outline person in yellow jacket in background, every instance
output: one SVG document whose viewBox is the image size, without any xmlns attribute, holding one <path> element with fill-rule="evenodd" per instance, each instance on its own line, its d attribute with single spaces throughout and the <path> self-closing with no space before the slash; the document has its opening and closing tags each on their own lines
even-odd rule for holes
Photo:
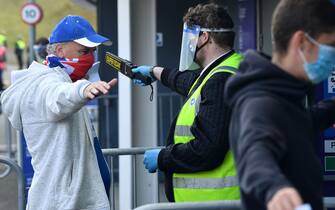
<svg viewBox="0 0 335 210">
<path fill-rule="evenodd" d="M 0 34 L 0 45 L 3 47 L 7 48 L 7 38 L 4 31 L 1 31 Z"/>
<path fill-rule="evenodd" d="M 3 75 L 3 73 L 6 69 L 6 60 L 7 62 L 6 53 L 7 49 L 6 48 L 3 44 L 0 44 L 0 91 L 4 90 Z"/>
<path fill-rule="evenodd" d="M 132 70 L 150 78 L 154 81 L 159 80 L 167 87 L 186 97 L 185 103 L 171 126 L 167 141 L 167 146 L 163 149 L 147 150 L 144 155 L 144 163 L 150 174 L 159 169 L 165 173 L 166 196 L 170 202 L 222 200 L 239 200 L 240 196 L 235 166 L 233 158 L 226 135 L 223 131 L 226 124 L 224 109 L 224 86 L 228 78 L 234 74 L 240 63 L 242 56 L 233 50 L 235 34 L 233 30 L 234 25 L 232 19 L 222 6 L 213 3 L 191 7 L 184 17 L 184 27 L 179 72 L 162 67 L 140 66 Z M 190 70 L 194 65 L 193 61 L 201 67 L 196 70 Z M 144 85 L 141 81 L 135 80 L 135 84 Z"/>
<path fill-rule="evenodd" d="M 6 55 L 7 51 L 7 38 L 4 30 L 1 30 L 0 33 L 0 91 L 4 90 L 5 86 L 4 88 L 3 77 L 3 73 L 6 69 L 6 63 L 7 59 Z"/>
<path fill-rule="evenodd" d="M 26 44 L 24 40 L 20 37 L 18 37 L 17 41 L 15 43 L 15 52 L 17 59 L 19 69 L 22 69 L 23 67 L 23 53 L 26 48 Z"/>
</svg>

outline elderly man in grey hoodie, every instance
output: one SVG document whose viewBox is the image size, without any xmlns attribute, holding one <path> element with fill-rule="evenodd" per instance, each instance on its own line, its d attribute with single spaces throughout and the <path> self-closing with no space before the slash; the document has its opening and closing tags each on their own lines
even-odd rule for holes
<svg viewBox="0 0 335 210">
<path fill-rule="evenodd" d="M 116 78 L 108 82 L 99 81 L 92 83 L 83 79 L 94 62 L 93 50 L 100 44 L 109 42 L 107 38 L 97 34 L 89 23 L 83 18 L 79 16 L 65 16 L 54 29 L 49 37 L 48 56 L 43 64 L 33 62 L 27 70 L 20 71 L 12 85 L 2 93 L 1 100 L 3 107 L 3 111 L 8 117 L 13 127 L 23 132 L 27 143 L 28 149 L 31 154 L 34 174 L 31 186 L 28 193 L 27 210 L 49 210 L 70 209 L 103 210 L 110 209 L 107 195 L 109 173 L 107 165 L 103 158 L 102 153 L 87 111 L 84 107 L 87 101 L 101 94 L 106 94 L 117 83 Z"/>
</svg>

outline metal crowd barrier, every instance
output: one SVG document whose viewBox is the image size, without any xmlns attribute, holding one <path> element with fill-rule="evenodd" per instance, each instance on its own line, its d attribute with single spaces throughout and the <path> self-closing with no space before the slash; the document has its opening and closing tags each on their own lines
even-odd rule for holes
<svg viewBox="0 0 335 210">
<path fill-rule="evenodd" d="M 325 197 L 323 199 L 325 209 L 326 208 L 335 208 L 335 197 Z"/>
<path fill-rule="evenodd" d="M 211 201 L 209 202 L 196 202 L 174 203 L 161 203 L 149 204 L 133 209 L 136 210 L 187 210 L 185 209 L 195 210 L 199 209 L 204 210 L 241 210 L 241 205 L 240 201 Z M 324 197 L 323 200 L 325 209 L 331 208 L 335 208 L 335 197 Z"/>
<path fill-rule="evenodd" d="M 164 203 L 150 204 L 144 205 L 134 209 L 135 210 L 241 210 L 241 206 L 240 201 L 212 201 L 210 202 L 195 202 L 173 203 Z M 335 208 L 335 197 L 325 197 L 324 199 L 324 203 L 325 209 L 331 208 Z"/>
<path fill-rule="evenodd" d="M 163 203 L 149 204 L 145 205 L 135 208 L 135 210 L 163 210 L 167 209 L 180 210 L 187 210 L 185 209 L 193 210 L 197 210 L 201 209 L 205 210 L 240 210 L 241 206 L 239 201 L 213 201 L 209 202 L 195 202 L 173 203 Z M 22 170 L 17 163 L 10 159 L 9 158 L 0 156 L 0 162 L 7 165 L 15 170 L 18 178 L 18 210 L 24 210 L 26 205 L 25 198 L 25 191 L 24 187 L 25 185 L 25 181 L 24 176 Z M 111 156 L 111 169 L 113 165 L 113 157 L 123 155 L 134 155 L 133 164 L 136 160 L 136 155 L 143 154 L 146 150 L 151 149 L 162 148 L 160 147 L 137 147 L 139 148 L 103 149 L 103 154 L 107 156 Z M 111 173 L 110 201 L 112 210 L 115 210 L 115 197 L 114 184 L 113 173 Z M 324 197 L 324 204 L 325 208 L 335 208 L 335 197 Z M 136 168 L 134 163 L 133 168 L 135 173 Z M 0 178 L 5 178 L 2 175 Z"/>
<path fill-rule="evenodd" d="M 180 210 L 187 210 L 185 209 L 194 210 L 202 209 L 205 210 L 240 210 L 241 206 L 239 201 L 214 201 L 210 202 L 196 202 L 174 203 L 163 203 L 149 204 L 135 208 L 135 210 L 163 210 L 167 209 Z M 135 148 L 129 148 L 107 149 L 102 149 L 104 156 L 111 156 L 111 170 L 113 167 L 113 159 L 115 156 L 126 155 L 133 155 L 132 164 L 133 170 L 136 174 L 135 160 L 136 162 L 136 155 L 144 154 L 146 150 L 150 149 L 163 148 L 161 147 L 137 147 Z M 110 203 L 112 210 L 115 210 L 115 195 L 114 180 L 113 173 L 111 173 L 110 201 Z M 325 208 L 335 208 L 335 197 L 324 197 L 324 204 Z M 136 197 L 134 195 L 134 200 Z"/>
<path fill-rule="evenodd" d="M 24 210 L 25 208 L 26 203 L 25 200 L 25 181 L 24 176 L 22 170 L 17 163 L 10 159 L 6 157 L 2 157 L 1 155 L 0 159 L 0 163 L 2 163 L 7 165 L 11 168 L 9 169 L 13 168 L 16 172 L 18 180 L 18 209 L 20 210 Z M 0 177 L 0 178 L 4 178 L 5 176 Z M 8 175 L 9 173 L 5 174 Z"/>
<path fill-rule="evenodd" d="M 117 156 L 126 155 L 132 155 L 132 165 L 134 173 L 135 175 L 136 173 L 136 165 L 135 167 L 136 159 L 136 155 L 144 154 L 146 150 L 150 149 L 154 149 L 163 148 L 161 147 L 138 147 L 134 148 L 127 148 L 107 149 L 102 149 L 103 154 L 106 156 L 111 156 L 110 163 L 110 167 L 112 170 L 114 165 L 113 162 L 113 158 Z M 115 173 L 111 172 L 111 184 L 109 193 L 110 197 L 110 205 L 112 210 L 115 210 L 115 197 L 114 174 Z M 136 195 L 134 195 L 134 203 L 135 201 L 134 206 L 136 206 Z M 136 191 L 135 189 L 134 192 Z"/>
<path fill-rule="evenodd" d="M 177 210 L 240 210 L 241 206 L 240 201 L 212 201 L 210 202 L 194 202 L 174 203 L 167 203 L 149 204 L 133 209 L 135 210 L 172 210 L 170 209 Z"/>
<path fill-rule="evenodd" d="M 195 202 L 173 203 L 166 203 L 150 204 L 144 205 L 134 209 L 135 210 L 201 210 L 241 210 L 241 206 L 240 201 L 214 201 L 210 202 Z M 324 204 L 325 210 L 329 208 L 335 208 L 335 197 L 326 197 L 322 200 L 324 200 Z"/>
<path fill-rule="evenodd" d="M 214 201 L 210 202 L 196 202 L 174 203 L 166 203 L 150 204 L 144 205 L 134 209 L 135 210 L 201 210 L 241 210 L 241 206 L 240 201 Z M 324 205 L 326 209 L 331 208 L 335 208 L 335 197 L 325 197 L 324 200 Z"/>
</svg>

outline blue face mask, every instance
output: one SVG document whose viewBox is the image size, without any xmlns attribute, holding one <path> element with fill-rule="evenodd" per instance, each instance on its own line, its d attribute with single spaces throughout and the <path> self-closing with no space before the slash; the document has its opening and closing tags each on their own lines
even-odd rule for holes
<svg viewBox="0 0 335 210">
<path fill-rule="evenodd" d="M 301 51 L 302 50 L 299 51 L 302 58 L 304 62 L 304 69 L 310 81 L 314 84 L 316 84 L 327 78 L 330 74 L 331 72 L 335 70 L 335 47 L 332 47 L 328 45 L 321 44 L 319 43 L 307 34 L 304 35 L 313 43 L 318 46 L 319 46 L 319 51 L 317 60 L 313 63 L 308 63 L 304 55 Z"/>
</svg>

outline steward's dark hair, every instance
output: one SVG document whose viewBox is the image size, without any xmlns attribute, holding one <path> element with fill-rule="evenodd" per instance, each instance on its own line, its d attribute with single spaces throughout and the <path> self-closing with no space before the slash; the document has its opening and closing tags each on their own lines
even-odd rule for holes
<svg viewBox="0 0 335 210">
<path fill-rule="evenodd" d="M 224 28 L 228 29 L 232 29 L 234 26 L 232 19 L 225 9 L 220 5 L 213 3 L 208 4 L 198 4 L 197 6 L 189 8 L 188 12 L 184 15 L 183 21 L 189 26 L 198 25 L 202 28 L 217 29 Z M 232 48 L 234 44 L 235 32 L 209 32 L 210 36 L 211 36 L 215 43 L 224 48 L 228 47 Z"/>
</svg>

